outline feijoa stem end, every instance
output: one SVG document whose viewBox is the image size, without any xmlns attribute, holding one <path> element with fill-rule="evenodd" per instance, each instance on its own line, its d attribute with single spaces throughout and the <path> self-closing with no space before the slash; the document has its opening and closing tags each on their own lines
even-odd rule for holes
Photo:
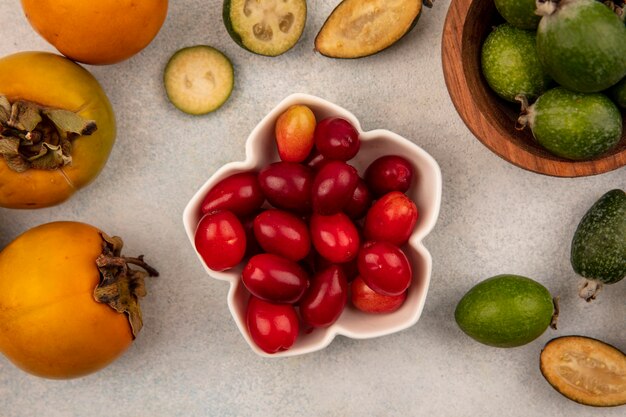
<svg viewBox="0 0 626 417">
<path fill-rule="evenodd" d="M 100 272 L 100 282 L 93 292 L 96 301 L 107 304 L 118 312 L 127 315 L 134 339 L 143 326 L 141 311 L 139 304 L 139 298 L 146 296 L 145 276 L 155 277 L 159 275 L 158 271 L 145 262 L 142 255 L 138 257 L 125 257 L 120 255 L 124 243 L 120 237 L 111 237 L 101 232 L 103 243 L 103 251 L 95 261 Z M 135 265 L 141 267 L 144 271 L 133 269 L 128 265 Z"/>
<path fill-rule="evenodd" d="M 596 280 L 584 279 L 579 286 L 579 296 L 585 300 L 585 301 L 590 302 L 596 298 L 598 293 L 599 293 L 603 286 L 601 282 Z"/>
<path fill-rule="evenodd" d="M 536 7 L 535 14 L 541 16 L 548 16 L 553 14 L 557 10 L 558 6 L 559 0 L 536 0 Z"/>
<path fill-rule="evenodd" d="M 528 100 L 526 96 L 522 94 L 515 95 L 515 100 L 519 102 L 521 108 L 520 115 L 516 121 L 515 128 L 517 130 L 523 130 L 529 125 L 530 119 L 529 112 L 530 114 L 530 107 Z"/>
</svg>

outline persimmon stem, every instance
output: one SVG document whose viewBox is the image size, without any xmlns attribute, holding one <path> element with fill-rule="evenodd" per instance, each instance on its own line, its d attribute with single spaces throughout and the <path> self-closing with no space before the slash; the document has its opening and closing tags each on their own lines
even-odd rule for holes
<svg viewBox="0 0 626 417">
<path fill-rule="evenodd" d="M 0 95 L 0 155 L 11 170 L 18 172 L 24 172 L 30 169 L 54 170 L 70 164 L 72 160 L 72 141 L 80 136 L 90 135 L 96 131 L 97 127 L 93 120 L 86 120 L 76 113 L 66 110 L 47 107 L 25 100 L 17 100 L 11 103 L 6 96 Z"/>
<path fill-rule="evenodd" d="M 155 269 L 149 265 L 143 260 L 144 256 L 145 255 L 141 255 L 137 257 L 123 257 L 127 264 L 132 264 L 140 267 L 145 270 L 148 274 L 149 276 L 153 277 L 157 277 L 159 276 L 159 272 Z"/>
<path fill-rule="evenodd" d="M 135 265 L 140 267 L 146 271 L 150 277 L 159 277 L 159 272 L 154 268 L 149 265 L 143 260 L 144 256 L 142 255 L 135 257 L 116 257 L 101 255 L 96 259 L 96 263 L 98 267 L 109 267 L 111 266 L 123 268 L 127 268 L 129 264 Z"/>
<path fill-rule="evenodd" d="M 154 277 L 159 275 L 158 271 L 145 262 L 142 255 L 135 257 L 127 257 L 120 255 L 124 243 L 120 237 L 110 237 L 102 232 L 103 248 L 102 252 L 95 261 L 100 273 L 100 281 L 94 290 L 94 297 L 98 302 L 107 304 L 118 312 L 126 314 L 134 337 L 138 334 L 143 325 L 139 302 L 139 298 L 144 297 L 146 293 L 144 281 L 146 276 Z M 144 271 L 131 269 L 128 265 L 135 265 L 141 267 Z"/>
</svg>

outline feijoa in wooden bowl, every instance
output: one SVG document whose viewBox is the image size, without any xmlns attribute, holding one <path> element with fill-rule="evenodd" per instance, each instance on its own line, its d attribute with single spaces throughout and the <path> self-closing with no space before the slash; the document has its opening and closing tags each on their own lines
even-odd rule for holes
<svg viewBox="0 0 626 417">
<path fill-rule="evenodd" d="M 516 120 L 520 112 L 520 106 L 501 99 L 490 89 L 482 74 L 480 61 L 481 45 L 494 26 L 504 22 L 497 12 L 493 0 L 452 0 L 445 20 L 442 43 L 442 56 L 444 75 L 449 94 L 459 114 L 472 133 L 486 146 L 502 158 L 519 167 L 542 174 L 561 177 L 575 177 L 599 174 L 626 166 L 626 112 L 622 112 L 624 123 L 622 138 L 618 145 L 606 154 L 592 160 L 582 161 L 572 161 L 552 155 L 535 141 L 529 129 L 516 130 Z"/>
</svg>

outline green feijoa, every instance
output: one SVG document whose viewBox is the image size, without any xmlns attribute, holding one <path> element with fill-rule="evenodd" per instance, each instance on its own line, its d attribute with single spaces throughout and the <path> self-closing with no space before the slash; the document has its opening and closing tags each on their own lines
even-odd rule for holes
<svg viewBox="0 0 626 417">
<path fill-rule="evenodd" d="M 572 266 L 575 272 L 588 280 L 581 287 L 580 296 L 588 301 L 594 299 L 601 285 L 615 283 L 623 279 L 626 275 L 626 193 L 620 189 L 614 189 L 604 194 L 585 214 L 577 227 L 572 241 L 570 258 Z"/>
<path fill-rule="evenodd" d="M 481 282 L 468 291 L 459 302 L 455 311 L 455 319 L 462 331 L 479 342 L 490 346 L 501 347 L 515 347 L 529 343 L 541 335 L 551 323 L 556 323 L 556 311 L 553 299 L 548 290 L 541 284 L 529 278 L 517 275 L 499 275 L 487 279 Z"/>
<path fill-rule="evenodd" d="M 626 77 L 611 88 L 611 95 L 615 102 L 621 107 L 626 109 Z"/>
<path fill-rule="evenodd" d="M 617 15 L 602 3 L 594 0 L 549 0 L 538 4 L 537 12 L 543 16 L 537 30 L 537 50 L 543 66 L 556 82 L 571 90 L 581 92 L 598 92 L 606 89 L 615 84 L 626 75 L 626 27 Z"/>
<path fill-rule="evenodd" d="M 534 32 L 518 29 L 506 23 L 498 26 L 488 35 L 482 47 L 481 54 L 482 71 L 488 84 L 494 92 L 506 100 L 514 102 L 516 96 L 522 95 L 531 100 L 535 98 L 548 88 L 551 81 L 550 76 L 542 69 L 536 50 L 536 36 Z"/>
<path fill-rule="evenodd" d="M 536 140 L 552 154 L 572 160 L 584 160 L 593 158 L 610 150 L 620 141 L 622 132 L 622 119 L 619 109 L 607 96 L 601 93 L 576 93 L 561 87 L 557 87 L 548 91 L 539 97 L 533 105 L 524 109 L 518 120 L 519 124 L 529 126 Z"/>
<path fill-rule="evenodd" d="M 536 0 L 495 0 L 495 4 L 496 8 L 502 17 L 511 25 L 521 29 L 534 30 L 537 28 L 541 17 L 535 13 L 536 7 Z"/>
</svg>

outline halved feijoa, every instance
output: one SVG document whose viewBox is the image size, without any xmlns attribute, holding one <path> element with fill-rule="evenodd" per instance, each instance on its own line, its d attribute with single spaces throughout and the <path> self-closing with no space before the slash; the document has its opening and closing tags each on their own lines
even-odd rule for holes
<svg viewBox="0 0 626 417">
<path fill-rule="evenodd" d="M 557 87 L 548 91 L 539 97 L 534 104 L 529 107 L 523 106 L 522 114 L 518 120 L 521 126 L 529 125 L 535 138 L 540 144 L 554 155 L 573 160 L 587 160 L 601 155 L 613 148 L 619 143 L 622 133 L 622 117 L 618 108 L 608 97 L 601 93 L 577 93 L 562 87 Z"/>
<path fill-rule="evenodd" d="M 598 92 L 606 89 L 615 84 L 626 75 L 626 27 L 617 15 L 602 3 L 594 0 L 547 0 L 538 4 L 537 12 L 543 16 L 537 30 L 537 50 L 542 63 L 549 74 L 562 86 L 577 92 Z"/>
<path fill-rule="evenodd" d="M 517 28 L 507 23 L 496 26 L 487 37 L 481 48 L 481 65 L 483 74 L 490 88 L 504 99 L 513 102 L 519 94 L 528 100 L 533 100 L 547 90 L 552 80 L 540 63 L 537 53 L 535 32 Z"/>
<path fill-rule="evenodd" d="M 543 375 L 546 379 L 559 393 L 572 400 L 585 405 L 605 407 L 610 406 L 617 406 L 626 404 L 626 355 L 615 347 L 598 340 L 582 336 L 564 336 L 549 341 L 542 350 L 540 357 L 540 368 Z"/>
<path fill-rule="evenodd" d="M 326 21 L 315 39 L 315 50 L 326 56 L 334 58 L 358 58 L 374 54 L 387 48 L 395 43 L 413 28 L 419 18 L 422 8 L 422 0 L 343 0 L 333 11 Z"/>
<path fill-rule="evenodd" d="M 482 281 L 469 290 L 459 302 L 455 311 L 455 319 L 462 331 L 479 342 L 491 346 L 507 348 L 519 346 L 529 343 L 544 333 L 549 325 L 555 326 L 557 313 L 553 299 L 548 290 L 541 284 L 529 278 L 517 275 L 498 275 Z"/>
<path fill-rule="evenodd" d="M 284 53 L 295 45 L 300 38 L 305 26 L 307 14 L 307 7 L 306 0 L 224 0 L 223 7 L 223 19 L 228 32 L 234 41 L 243 48 L 254 53 L 267 56 L 277 56 Z"/>
<path fill-rule="evenodd" d="M 172 104 L 185 113 L 197 115 L 208 113 L 217 109 L 230 97 L 234 84 L 234 74 L 233 67 L 229 59 L 222 53 L 216 49 L 205 45 L 199 45 L 181 49 L 172 56 L 166 66 L 164 73 L 164 82 L 167 95 Z"/>
</svg>

